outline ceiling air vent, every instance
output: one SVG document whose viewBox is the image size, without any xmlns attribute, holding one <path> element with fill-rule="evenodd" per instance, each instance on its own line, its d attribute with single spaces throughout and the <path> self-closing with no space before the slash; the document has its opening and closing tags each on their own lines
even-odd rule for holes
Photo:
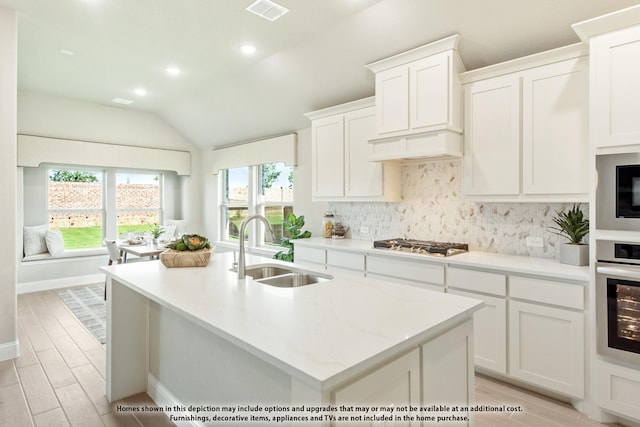
<svg viewBox="0 0 640 427">
<path fill-rule="evenodd" d="M 282 16 L 290 10 L 269 0 L 257 0 L 247 7 L 246 10 L 264 18 L 270 21 L 274 21 Z"/>
</svg>

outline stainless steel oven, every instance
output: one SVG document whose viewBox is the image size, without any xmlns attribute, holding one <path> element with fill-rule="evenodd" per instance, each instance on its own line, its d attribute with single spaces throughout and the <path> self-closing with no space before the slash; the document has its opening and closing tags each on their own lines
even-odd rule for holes
<svg viewBox="0 0 640 427">
<path fill-rule="evenodd" d="M 601 356 L 640 366 L 640 243 L 616 242 L 597 240 L 596 289 L 597 347 L 597 351 Z"/>
<path fill-rule="evenodd" d="M 598 180 L 596 194 L 596 228 L 609 230 L 640 231 L 640 153 L 626 153 L 622 154 L 596 155 L 596 165 Z"/>
</svg>

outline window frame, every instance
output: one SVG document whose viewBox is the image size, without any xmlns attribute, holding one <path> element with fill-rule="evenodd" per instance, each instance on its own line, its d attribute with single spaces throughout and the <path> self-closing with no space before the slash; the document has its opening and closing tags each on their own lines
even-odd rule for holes
<svg viewBox="0 0 640 427">
<path fill-rule="evenodd" d="M 294 205 L 294 201 L 287 201 L 273 202 L 264 200 L 260 191 L 262 188 L 262 165 L 254 165 L 252 166 L 245 166 L 248 170 L 247 211 L 247 216 L 256 214 L 265 215 L 265 208 L 269 206 L 278 206 L 285 207 Z M 218 212 L 219 216 L 217 226 L 220 238 L 219 239 L 222 244 L 232 246 L 239 246 L 239 240 L 230 240 L 226 228 L 229 204 L 227 199 L 228 177 L 228 173 L 229 169 L 221 169 L 219 172 L 219 195 Z M 248 240 L 245 240 L 245 247 L 275 253 L 281 250 L 284 247 L 276 243 L 271 244 L 266 242 L 265 237 L 266 230 L 261 221 L 253 221 L 248 224 Z"/>
<path fill-rule="evenodd" d="M 101 234 L 102 232 L 100 246 L 82 249 L 64 249 L 73 251 L 92 250 L 104 247 L 104 239 L 112 235 L 116 240 L 119 236 L 118 227 L 118 212 L 127 210 L 117 209 L 117 174 L 157 175 L 159 178 L 159 203 L 158 216 L 160 224 L 164 222 L 165 200 L 165 172 L 160 170 L 134 169 L 101 167 L 78 165 L 54 164 L 45 164 L 46 171 L 45 178 L 46 179 L 45 186 L 47 194 L 47 203 L 46 210 L 48 217 L 51 212 L 69 212 L 69 209 L 49 209 L 49 196 L 48 192 L 50 179 L 49 175 L 52 170 L 63 170 L 87 172 L 91 172 L 102 175 L 102 210 L 95 209 L 91 210 L 83 209 L 76 210 L 80 212 L 101 212 L 102 219 Z M 142 211 L 147 209 L 133 209 L 129 211 Z M 156 211 L 155 207 L 147 210 Z"/>
</svg>

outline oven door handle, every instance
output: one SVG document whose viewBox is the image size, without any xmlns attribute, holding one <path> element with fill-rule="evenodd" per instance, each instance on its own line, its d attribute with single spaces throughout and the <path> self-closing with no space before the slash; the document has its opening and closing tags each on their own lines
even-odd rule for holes
<svg viewBox="0 0 640 427">
<path fill-rule="evenodd" d="M 634 279 L 636 280 L 640 280 L 640 267 L 627 266 L 621 267 L 623 266 L 610 267 L 612 266 L 598 266 L 595 271 L 600 274 L 609 275 Z"/>
</svg>

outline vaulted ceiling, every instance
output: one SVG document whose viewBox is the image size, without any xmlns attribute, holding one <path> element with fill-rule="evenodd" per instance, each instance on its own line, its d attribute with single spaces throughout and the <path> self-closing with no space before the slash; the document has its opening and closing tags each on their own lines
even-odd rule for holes
<svg viewBox="0 0 640 427">
<path fill-rule="evenodd" d="M 124 108 L 145 110 L 157 114 L 198 147 L 207 148 L 282 134 L 308 127 L 304 113 L 373 94 L 374 77 L 363 65 L 457 33 L 461 35 L 460 54 L 467 70 L 578 42 L 571 24 L 640 3 L 627 0 L 278 0 L 289 12 L 273 23 L 244 10 L 254 0 L 0 0 L 0 6 L 18 10 L 18 80 L 19 88 Z M 255 45 L 254 55 L 244 55 L 239 48 L 248 43 Z M 134 100 L 127 106 L 111 103 L 113 97 Z M 170 66 L 180 67 L 179 76 L 169 76 L 165 69 Z M 133 93 L 136 88 L 145 88 L 146 96 Z"/>
</svg>

